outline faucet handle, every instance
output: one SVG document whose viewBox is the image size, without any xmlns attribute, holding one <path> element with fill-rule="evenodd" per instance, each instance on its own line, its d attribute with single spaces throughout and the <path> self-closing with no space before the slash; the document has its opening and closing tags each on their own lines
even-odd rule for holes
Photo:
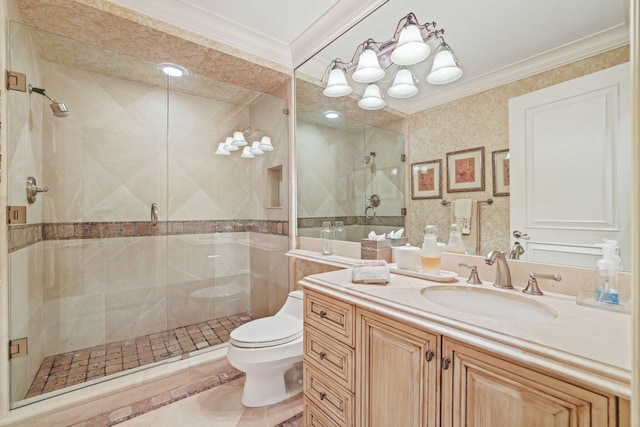
<svg viewBox="0 0 640 427">
<path fill-rule="evenodd" d="M 475 265 L 470 265 L 463 263 L 459 263 L 458 266 L 461 267 L 471 268 L 470 276 L 466 283 L 477 285 L 481 285 L 483 283 L 482 282 L 479 277 L 477 271 L 477 266 Z"/>
<path fill-rule="evenodd" d="M 530 273 L 528 282 L 526 287 L 522 292 L 532 295 L 543 295 L 543 292 L 539 288 L 537 282 L 537 278 L 544 279 L 551 279 L 560 282 L 561 280 L 561 276 L 556 274 L 542 274 Z"/>
</svg>

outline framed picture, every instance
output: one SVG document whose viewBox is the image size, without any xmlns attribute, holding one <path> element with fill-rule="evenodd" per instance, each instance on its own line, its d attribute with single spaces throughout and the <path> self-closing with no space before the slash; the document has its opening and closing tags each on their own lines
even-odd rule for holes
<svg viewBox="0 0 640 427">
<path fill-rule="evenodd" d="M 484 191 L 485 187 L 484 156 L 484 147 L 470 149 L 447 153 L 447 192 Z"/>
<path fill-rule="evenodd" d="M 509 161 L 507 157 L 509 150 L 505 148 L 505 150 L 492 151 L 493 167 L 493 196 L 508 196 L 510 193 L 510 184 Z"/>
<path fill-rule="evenodd" d="M 441 169 L 442 160 L 440 159 L 411 164 L 411 182 L 412 190 L 411 195 L 412 199 L 433 199 L 442 197 L 442 167 Z"/>
</svg>

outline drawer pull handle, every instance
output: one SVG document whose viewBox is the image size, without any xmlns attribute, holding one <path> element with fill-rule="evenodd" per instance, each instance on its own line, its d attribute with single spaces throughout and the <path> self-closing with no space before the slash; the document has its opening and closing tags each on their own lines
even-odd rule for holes
<svg viewBox="0 0 640 427">
<path fill-rule="evenodd" d="M 324 352 L 320 352 L 319 354 L 319 358 L 322 360 L 326 357 L 326 353 Z"/>
<path fill-rule="evenodd" d="M 320 392 L 319 395 L 319 397 L 321 401 L 325 399 L 324 398 L 326 397 L 326 392 Z"/>
<path fill-rule="evenodd" d="M 443 370 L 447 370 L 449 368 L 451 361 L 449 358 L 443 358 L 442 361 L 442 366 Z"/>
<path fill-rule="evenodd" d="M 433 359 L 434 355 L 435 355 L 433 351 L 429 350 L 428 350 L 425 355 L 426 361 L 429 362 Z"/>
<path fill-rule="evenodd" d="M 319 314 L 320 318 L 325 318 L 327 314 L 325 311 L 320 311 Z"/>
</svg>

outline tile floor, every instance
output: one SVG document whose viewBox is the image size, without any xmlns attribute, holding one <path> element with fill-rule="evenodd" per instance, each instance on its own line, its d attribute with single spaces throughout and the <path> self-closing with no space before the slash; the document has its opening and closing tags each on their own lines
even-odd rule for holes
<svg viewBox="0 0 640 427">
<path fill-rule="evenodd" d="M 178 426 L 201 427 L 272 427 L 276 426 L 287 427 L 302 427 L 302 418 L 296 416 L 302 412 L 303 398 L 301 393 L 281 403 L 261 408 L 246 408 L 241 403 L 241 398 L 244 381 L 244 376 L 226 383 L 172 403 L 117 424 L 120 427 L 174 427 Z"/>
<path fill-rule="evenodd" d="M 194 351 L 228 342 L 230 332 L 237 327 L 253 319 L 253 315 L 248 312 L 233 315 L 131 339 L 67 353 L 51 356 L 44 359 L 28 392 L 26 398 L 30 398 L 95 379 L 160 361 Z"/>
</svg>

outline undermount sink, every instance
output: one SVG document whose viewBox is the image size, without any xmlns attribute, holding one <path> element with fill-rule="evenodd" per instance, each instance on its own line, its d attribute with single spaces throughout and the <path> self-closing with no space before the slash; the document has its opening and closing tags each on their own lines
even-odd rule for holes
<svg viewBox="0 0 640 427">
<path fill-rule="evenodd" d="M 551 309 L 541 304 L 516 295 L 480 288 L 444 286 L 427 287 L 421 291 L 422 297 L 438 305 L 470 314 L 493 318 L 520 321 L 547 321 L 556 318 L 557 314 Z"/>
</svg>

